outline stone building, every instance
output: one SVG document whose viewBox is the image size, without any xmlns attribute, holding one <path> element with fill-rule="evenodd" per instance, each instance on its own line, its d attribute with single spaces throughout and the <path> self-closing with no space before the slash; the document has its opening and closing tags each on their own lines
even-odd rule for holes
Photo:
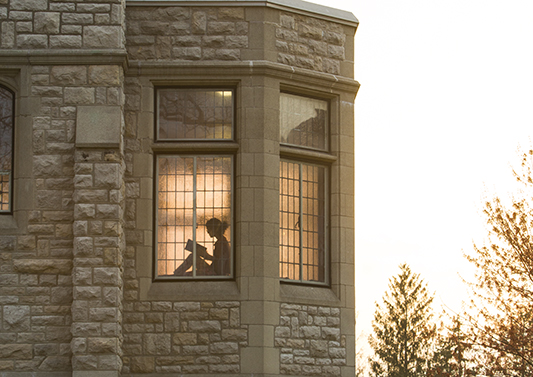
<svg viewBox="0 0 533 377">
<path fill-rule="evenodd" d="M 353 105 L 358 86 L 353 74 L 353 38 L 358 22 L 351 13 L 296 0 L 0 0 L 0 376 L 66 377 L 159 376 L 354 376 L 354 180 Z"/>
</svg>

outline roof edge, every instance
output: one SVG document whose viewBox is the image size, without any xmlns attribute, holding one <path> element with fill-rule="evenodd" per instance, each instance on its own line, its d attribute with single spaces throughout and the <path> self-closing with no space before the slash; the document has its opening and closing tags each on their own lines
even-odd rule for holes
<svg viewBox="0 0 533 377">
<path fill-rule="evenodd" d="M 185 6 L 189 7 L 214 6 L 226 6 L 267 7 L 296 12 L 335 21 L 357 28 L 359 21 L 351 12 L 339 9 L 321 5 L 302 0 L 191 0 L 126 0 L 126 6 Z"/>
</svg>

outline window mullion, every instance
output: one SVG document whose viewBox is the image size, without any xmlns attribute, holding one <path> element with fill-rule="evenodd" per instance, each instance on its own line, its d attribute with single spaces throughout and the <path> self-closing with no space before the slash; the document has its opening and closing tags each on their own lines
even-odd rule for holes
<svg viewBox="0 0 533 377">
<path fill-rule="evenodd" d="M 197 239 L 196 235 L 197 229 L 197 199 L 196 201 L 197 193 L 197 158 L 195 155 L 193 158 L 193 218 L 193 249 L 192 254 L 193 258 L 192 265 L 192 277 L 196 277 L 197 266 L 196 265 L 197 260 L 196 251 Z"/>
<path fill-rule="evenodd" d="M 303 199 L 303 192 L 302 188 L 303 188 L 302 164 L 300 163 L 298 164 L 299 170 L 299 253 L 300 251 L 299 260 L 299 270 L 300 281 L 304 281 L 303 276 L 303 203 L 302 205 Z"/>
</svg>

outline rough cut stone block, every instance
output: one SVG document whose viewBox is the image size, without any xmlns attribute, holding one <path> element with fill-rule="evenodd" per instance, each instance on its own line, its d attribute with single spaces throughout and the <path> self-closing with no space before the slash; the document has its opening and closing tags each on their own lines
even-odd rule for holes
<svg viewBox="0 0 533 377">
<path fill-rule="evenodd" d="M 11 306 L 5 305 L 3 311 L 3 330 L 10 331 L 15 331 L 19 332 L 24 331 L 28 331 L 30 328 L 30 306 Z"/>
<path fill-rule="evenodd" d="M 135 373 L 148 373 L 153 372 L 155 364 L 154 358 L 152 357 L 132 357 L 130 360 L 130 372 Z"/>
<path fill-rule="evenodd" d="M 94 66 L 89 66 L 89 83 L 96 85 L 113 85 L 118 86 L 121 82 L 122 69 L 118 66 L 114 65 L 98 65 Z"/>
<path fill-rule="evenodd" d="M 113 353 L 117 352 L 118 345 L 116 338 L 88 338 L 88 353 Z"/>
<path fill-rule="evenodd" d="M 93 104 L 95 101 L 95 89 L 86 87 L 65 87 L 64 90 L 65 103 L 70 104 L 84 105 Z M 79 108 L 78 110 L 78 118 L 79 116 Z"/>
<path fill-rule="evenodd" d="M 79 106 L 77 113 L 76 145 L 80 147 L 118 147 L 120 144 L 120 133 L 122 121 L 122 113 L 119 106 Z"/>
<path fill-rule="evenodd" d="M 13 267 L 16 272 L 25 273 L 30 273 L 39 274 L 43 273 L 54 274 L 70 274 L 72 267 L 72 261 L 70 260 L 55 259 L 51 260 L 41 259 L 17 259 L 13 261 Z"/>
<path fill-rule="evenodd" d="M 50 82 L 56 85 L 82 85 L 87 83 L 87 69 L 83 66 L 60 65 L 58 66 L 53 66 L 50 72 Z"/>
<path fill-rule="evenodd" d="M 46 0 L 11 0 L 10 3 L 10 9 L 13 10 L 23 10 L 30 11 L 43 10 L 47 10 L 48 6 L 48 1 Z"/>
<path fill-rule="evenodd" d="M 206 320 L 208 321 L 189 321 L 188 326 L 189 324 L 189 331 L 202 333 L 203 332 L 207 333 L 212 332 L 217 332 L 221 330 L 221 325 L 219 321 L 212 321 Z"/>
<path fill-rule="evenodd" d="M 236 7 L 228 7 L 226 8 L 219 8 L 218 13 L 218 19 L 223 21 L 228 20 L 244 20 L 244 8 Z"/>
<path fill-rule="evenodd" d="M 103 267 L 101 268 L 94 268 L 94 277 L 93 284 L 112 285 L 117 286 L 120 280 L 120 270 L 115 267 Z"/>
<path fill-rule="evenodd" d="M 191 23 L 191 30 L 193 34 L 204 34 L 206 30 L 207 22 L 207 20 L 205 12 L 194 12 L 192 16 Z"/>
<path fill-rule="evenodd" d="M 60 12 L 36 12 L 34 16 L 34 28 L 36 33 L 49 34 L 58 34 L 60 29 Z"/>
<path fill-rule="evenodd" d="M 83 30 L 83 46 L 87 48 L 119 48 L 123 47 L 122 37 L 122 32 L 120 26 L 86 26 Z"/>
<path fill-rule="evenodd" d="M 82 37 L 78 35 L 51 35 L 50 38 L 50 48 L 57 49 L 67 49 L 82 48 Z"/>
<path fill-rule="evenodd" d="M 214 354 L 233 354 L 238 353 L 238 344 L 233 342 L 215 342 L 210 345 L 210 352 Z"/>
<path fill-rule="evenodd" d="M 48 47 L 48 35 L 43 35 L 23 34 L 21 35 L 17 35 L 16 39 L 18 48 L 27 49 L 43 49 Z"/>
<path fill-rule="evenodd" d="M 4 48 L 13 48 L 15 44 L 15 23 L 10 21 L 6 21 L 1 23 L 1 47 Z"/>
<path fill-rule="evenodd" d="M 170 339 L 170 334 L 143 334 L 143 344 L 145 350 L 148 355 L 166 355 L 170 354 L 171 343 Z"/>
<path fill-rule="evenodd" d="M 32 344 L 0 344 L 0 359 L 31 359 L 33 355 L 32 348 Z"/>
</svg>

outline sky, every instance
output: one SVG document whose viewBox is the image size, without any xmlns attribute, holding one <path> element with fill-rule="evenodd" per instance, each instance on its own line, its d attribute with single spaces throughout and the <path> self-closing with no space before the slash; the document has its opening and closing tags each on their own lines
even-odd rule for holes
<svg viewBox="0 0 533 377">
<path fill-rule="evenodd" d="M 473 252 L 473 241 L 481 245 L 486 233 L 481 211 L 484 195 L 494 193 L 504 196 L 513 189 L 512 165 L 517 161 L 517 147 L 532 145 L 533 127 L 533 0 L 336 0 L 333 6 L 353 13 L 360 22 L 355 38 L 355 78 L 362 85 L 355 101 L 355 146 L 356 302 L 358 315 L 357 332 L 370 333 L 376 302 L 381 302 L 390 278 L 398 273 L 400 263 L 407 263 L 428 285 L 430 292 L 434 292 L 436 310 L 443 306 L 450 311 L 459 311 L 463 300 L 469 297 L 461 277 L 472 281 L 474 271 L 462 254 Z M 332 1 L 314 0 L 315 3 L 331 6 Z"/>
</svg>

